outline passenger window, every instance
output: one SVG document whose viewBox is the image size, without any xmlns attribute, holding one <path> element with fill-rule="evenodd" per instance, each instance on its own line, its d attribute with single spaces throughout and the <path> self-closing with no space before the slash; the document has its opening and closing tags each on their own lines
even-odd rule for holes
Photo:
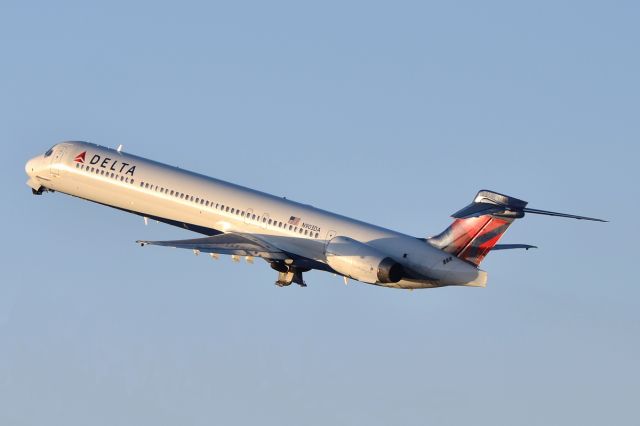
<svg viewBox="0 0 640 426">
<path fill-rule="evenodd" d="M 255 220 L 256 219 L 256 215 L 254 213 L 252 216 L 252 220 Z"/>
<path fill-rule="evenodd" d="M 210 204 L 208 200 L 207 200 L 205 204 L 208 208 Z"/>
<path fill-rule="evenodd" d="M 120 180 L 123 181 L 124 181 L 124 176 L 120 176 Z"/>
<path fill-rule="evenodd" d="M 196 198 L 195 201 L 197 203 L 199 203 L 199 198 Z"/>
<path fill-rule="evenodd" d="M 293 226 L 291 225 L 289 225 L 289 230 L 290 232 L 293 228 Z"/>
<path fill-rule="evenodd" d="M 316 240 L 319 236 L 319 233 L 316 233 L 315 236 Z"/>
<path fill-rule="evenodd" d="M 144 187 L 144 182 L 141 182 L 140 185 L 142 187 Z"/>
<path fill-rule="evenodd" d="M 241 211 L 241 217 L 244 217 L 245 216 L 245 212 L 243 211 Z"/>
<path fill-rule="evenodd" d="M 272 219 L 269 219 L 268 222 L 269 225 L 273 224 L 272 223 Z"/>
<path fill-rule="evenodd" d="M 132 177 L 131 182 L 131 184 L 134 184 L 134 180 Z M 128 179 L 129 179 L 127 176 L 126 180 L 128 183 Z"/>
<path fill-rule="evenodd" d="M 304 234 L 305 236 L 308 235 L 308 230 L 305 229 Z"/>
<path fill-rule="evenodd" d="M 230 213 L 233 214 L 234 214 L 235 210 L 234 208 L 231 208 Z"/>
<path fill-rule="evenodd" d="M 299 233 L 302 234 L 303 232 L 303 228 L 300 228 Z"/>
</svg>

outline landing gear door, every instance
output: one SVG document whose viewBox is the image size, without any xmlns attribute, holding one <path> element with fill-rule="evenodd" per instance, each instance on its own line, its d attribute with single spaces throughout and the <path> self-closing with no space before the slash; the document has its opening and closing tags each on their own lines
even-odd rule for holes
<svg viewBox="0 0 640 426">
<path fill-rule="evenodd" d="M 53 155 L 51 156 L 50 171 L 51 175 L 55 176 L 59 176 L 64 156 L 66 148 L 63 146 L 58 146 L 54 151 Z"/>
</svg>

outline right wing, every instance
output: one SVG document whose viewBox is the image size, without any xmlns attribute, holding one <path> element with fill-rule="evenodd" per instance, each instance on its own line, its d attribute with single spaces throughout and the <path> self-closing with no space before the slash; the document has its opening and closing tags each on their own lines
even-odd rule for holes
<svg viewBox="0 0 640 426">
<path fill-rule="evenodd" d="M 152 241 L 138 240 L 137 243 L 143 245 L 151 245 L 187 249 L 207 253 L 213 253 L 229 255 L 250 256 L 260 257 L 273 260 L 283 260 L 288 258 L 287 254 L 281 250 L 257 238 L 246 234 L 228 233 L 208 237 L 183 240 L 159 241 Z"/>
</svg>

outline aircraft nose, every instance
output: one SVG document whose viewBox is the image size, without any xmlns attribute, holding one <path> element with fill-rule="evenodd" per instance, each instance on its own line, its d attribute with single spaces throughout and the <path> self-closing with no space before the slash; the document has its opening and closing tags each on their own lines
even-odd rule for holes
<svg viewBox="0 0 640 426">
<path fill-rule="evenodd" d="M 38 156 L 27 161 L 25 165 L 25 171 L 28 176 L 31 176 L 36 173 L 39 161 L 39 160 Z"/>
</svg>

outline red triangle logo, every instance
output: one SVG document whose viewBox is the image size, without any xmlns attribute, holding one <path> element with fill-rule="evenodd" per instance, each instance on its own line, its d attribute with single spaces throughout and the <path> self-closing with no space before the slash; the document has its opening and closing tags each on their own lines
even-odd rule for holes
<svg viewBox="0 0 640 426">
<path fill-rule="evenodd" d="M 85 161 L 86 151 L 83 152 L 79 154 L 75 157 L 74 161 L 80 163 L 84 163 Z"/>
</svg>

